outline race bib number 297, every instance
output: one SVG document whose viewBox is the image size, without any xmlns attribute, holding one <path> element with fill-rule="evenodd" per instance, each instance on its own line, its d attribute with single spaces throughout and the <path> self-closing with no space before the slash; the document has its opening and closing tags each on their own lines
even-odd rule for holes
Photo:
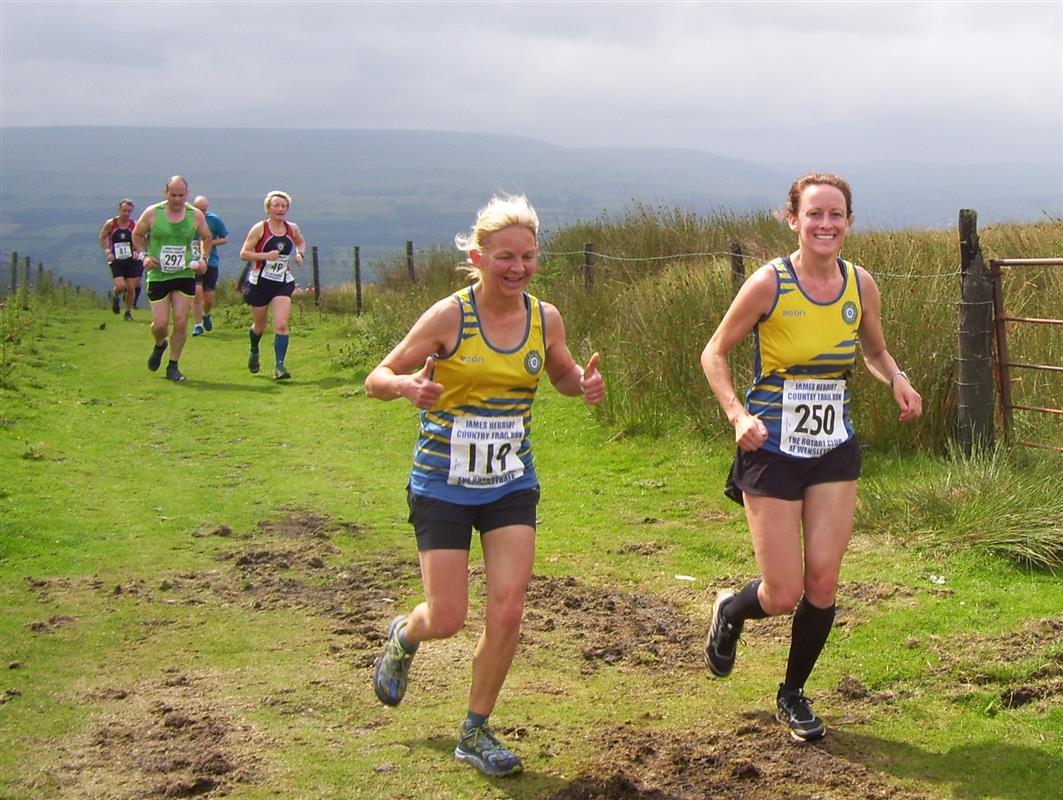
<svg viewBox="0 0 1063 800">
<path fill-rule="evenodd" d="M 179 272 L 185 269 L 186 248 L 183 246 L 171 246 L 165 245 L 161 247 L 159 262 L 161 271 L 165 273 L 172 273 Z"/>
</svg>

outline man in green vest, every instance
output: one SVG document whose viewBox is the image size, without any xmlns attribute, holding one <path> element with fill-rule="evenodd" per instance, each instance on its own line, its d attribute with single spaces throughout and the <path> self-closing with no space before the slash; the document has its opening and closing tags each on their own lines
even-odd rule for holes
<svg viewBox="0 0 1063 800">
<path fill-rule="evenodd" d="M 187 324 L 195 293 L 195 275 L 205 273 L 212 244 L 210 230 L 203 213 L 187 202 L 189 191 L 187 179 L 176 174 L 166 182 L 163 201 L 147 208 L 142 214 L 133 231 L 133 246 L 144 253 L 145 280 L 152 313 L 151 331 L 155 344 L 147 363 L 149 370 L 157 371 L 168 345 L 167 336 L 170 326 L 171 307 L 173 312 L 173 329 L 170 337 L 171 355 L 166 371 L 166 378 L 175 381 L 186 380 L 178 367 L 178 361 L 187 337 Z M 191 244 L 198 236 L 201 241 L 198 255 L 194 255 Z"/>
</svg>

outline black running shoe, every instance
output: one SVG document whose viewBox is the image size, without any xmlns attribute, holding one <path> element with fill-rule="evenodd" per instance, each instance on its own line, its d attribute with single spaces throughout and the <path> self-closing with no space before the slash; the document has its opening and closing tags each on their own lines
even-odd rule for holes
<svg viewBox="0 0 1063 800">
<path fill-rule="evenodd" d="M 132 311 L 128 309 L 125 311 L 124 318 L 127 321 L 133 321 L 133 316 L 131 312 Z"/>
<path fill-rule="evenodd" d="M 291 378 L 290 372 L 286 368 L 282 361 L 276 363 L 274 374 L 274 378 L 277 380 L 287 380 Z"/>
<path fill-rule="evenodd" d="M 252 350 L 249 352 L 248 363 L 248 369 L 253 374 L 257 374 L 260 370 L 260 359 L 258 350 Z"/>
<path fill-rule="evenodd" d="M 812 741 L 822 738 L 826 731 L 824 723 L 811 709 L 811 700 L 803 695 L 803 689 L 787 690 L 780 684 L 777 696 L 777 719 L 789 727 L 791 736 L 797 741 L 802 742 Z"/>
<path fill-rule="evenodd" d="M 203 323 L 204 330 L 208 332 L 212 331 L 213 326 L 212 323 L 212 319 L 210 314 L 204 314 Z"/>
<path fill-rule="evenodd" d="M 116 293 L 112 293 L 112 310 L 115 315 L 120 314 L 120 295 Z"/>
<path fill-rule="evenodd" d="M 731 672 L 735 662 L 737 645 L 742 629 L 742 623 L 733 624 L 727 621 L 722 612 L 725 606 L 732 601 L 735 595 L 731 592 L 721 591 L 717 595 L 713 608 L 712 620 L 705 644 L 705 661 L 711 672 L 718 677 L 727 677 Z"/>
<path fill-rule="evenodd" d="M 165 339 L 162 344 L 154 346 L 152 352 L 147 361 L 147 366 L 150 371 L 157 371 L 161 365 L 161 362 L 163 354 L 167 348 L 168 343 Z"/>
<path fill-rule="evenodd" d="M 169 380 L 176 382 L 181 382 L 186 380 L 185 376 L 180 371 L 176 364 L 171 364 L 167 366 L 165 377 Z"/>
</svg>

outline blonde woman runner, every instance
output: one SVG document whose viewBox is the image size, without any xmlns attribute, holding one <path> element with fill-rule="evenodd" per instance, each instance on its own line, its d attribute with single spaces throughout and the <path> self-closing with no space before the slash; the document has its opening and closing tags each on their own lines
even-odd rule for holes
<svg viewBox="0 0 1063 800">
<path fill-rule="evenodd" d="M 407 494 L 420 560 L 425 599 L 408 614 L 393 619 L 372 680 L 380 701 L 393 707 L 402 702 L 413 657 L 422 643 L 452 636 L 464 627 L 468 608 L 468 570 L 472 528 L 480 531 L 487 587 L 485 627 L 473 654 L 468 713 L 459 730 L 454 757 L 493 777 L 521 772 L 522 760 L 494 736 L 487 724 L 513 659 L 521 626 L 525 593 L 533 568 L 539 484 L 531 454 L 532 403 L 543 372 L 563 395 L 582 396 L 589 405 L 603 402 L 605 390 L 596 352 L 582 368 L 574 360 L 565 342 L 565 327 L 557 308 L 526 293 L 538 265 L 538 217 L 525 196 L 495 197 L 479 213 L 470 234 L 456 237 L 457 246 L 466 253 L 476 282 L 431 306 L 365 381 L 368 396 L 383 400 L 405 399 L 420 410 L 420 429 Z"/>
</svg>

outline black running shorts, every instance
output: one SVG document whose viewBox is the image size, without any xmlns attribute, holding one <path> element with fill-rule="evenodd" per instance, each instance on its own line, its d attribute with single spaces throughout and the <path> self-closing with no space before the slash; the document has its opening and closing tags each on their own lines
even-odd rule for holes
<svg viewBox="0 0 1063 800">
<path fill-rule="evenodd" d="M 494 502 L 481 505 L 462 505 L 413 494 L 407 486 L 407 496 L 410 512 L 408 520 L 414 527 L 419 551 L 438 549 L 470 550 L 472 531 L 474 527 L 483 535 L 502 527 L 519 525 L 536 528 L 536 510 L 540 495 L 540 488 L 517 490 L 506 495 Z"/>
<path fill-rule="evenodd" d="M 723 493 L 735 502 L 742 503 L 742 493 L 793 501 L 802 499 L 806 487 L 821 483 L 852 481 L 859 478 L 861 471 L 861 450 L 855 437 L 819 457 L 806 459 L 790 457 L 758 449 L 750 452 L 738 449 Z"/>
<path fill-rule="evenodd" d="M 281 296 L 291 297 L 295 286 L 294 281 L 282 282 L 260 278 L 257 284 L 248 284 L 245 296 L 245 302 L 253 307 L 267 306 L 273 298 Z"/>
<path fill-rule="evenodd" d="M 195 280 L 191 278 L 177 278 L 161 281 L 148 281 L 147 286 L 148 301 L 156 302 L 167 299 L 171 293 L 176 291 L 190 298 L 195 297 Z"/>
</svg>

